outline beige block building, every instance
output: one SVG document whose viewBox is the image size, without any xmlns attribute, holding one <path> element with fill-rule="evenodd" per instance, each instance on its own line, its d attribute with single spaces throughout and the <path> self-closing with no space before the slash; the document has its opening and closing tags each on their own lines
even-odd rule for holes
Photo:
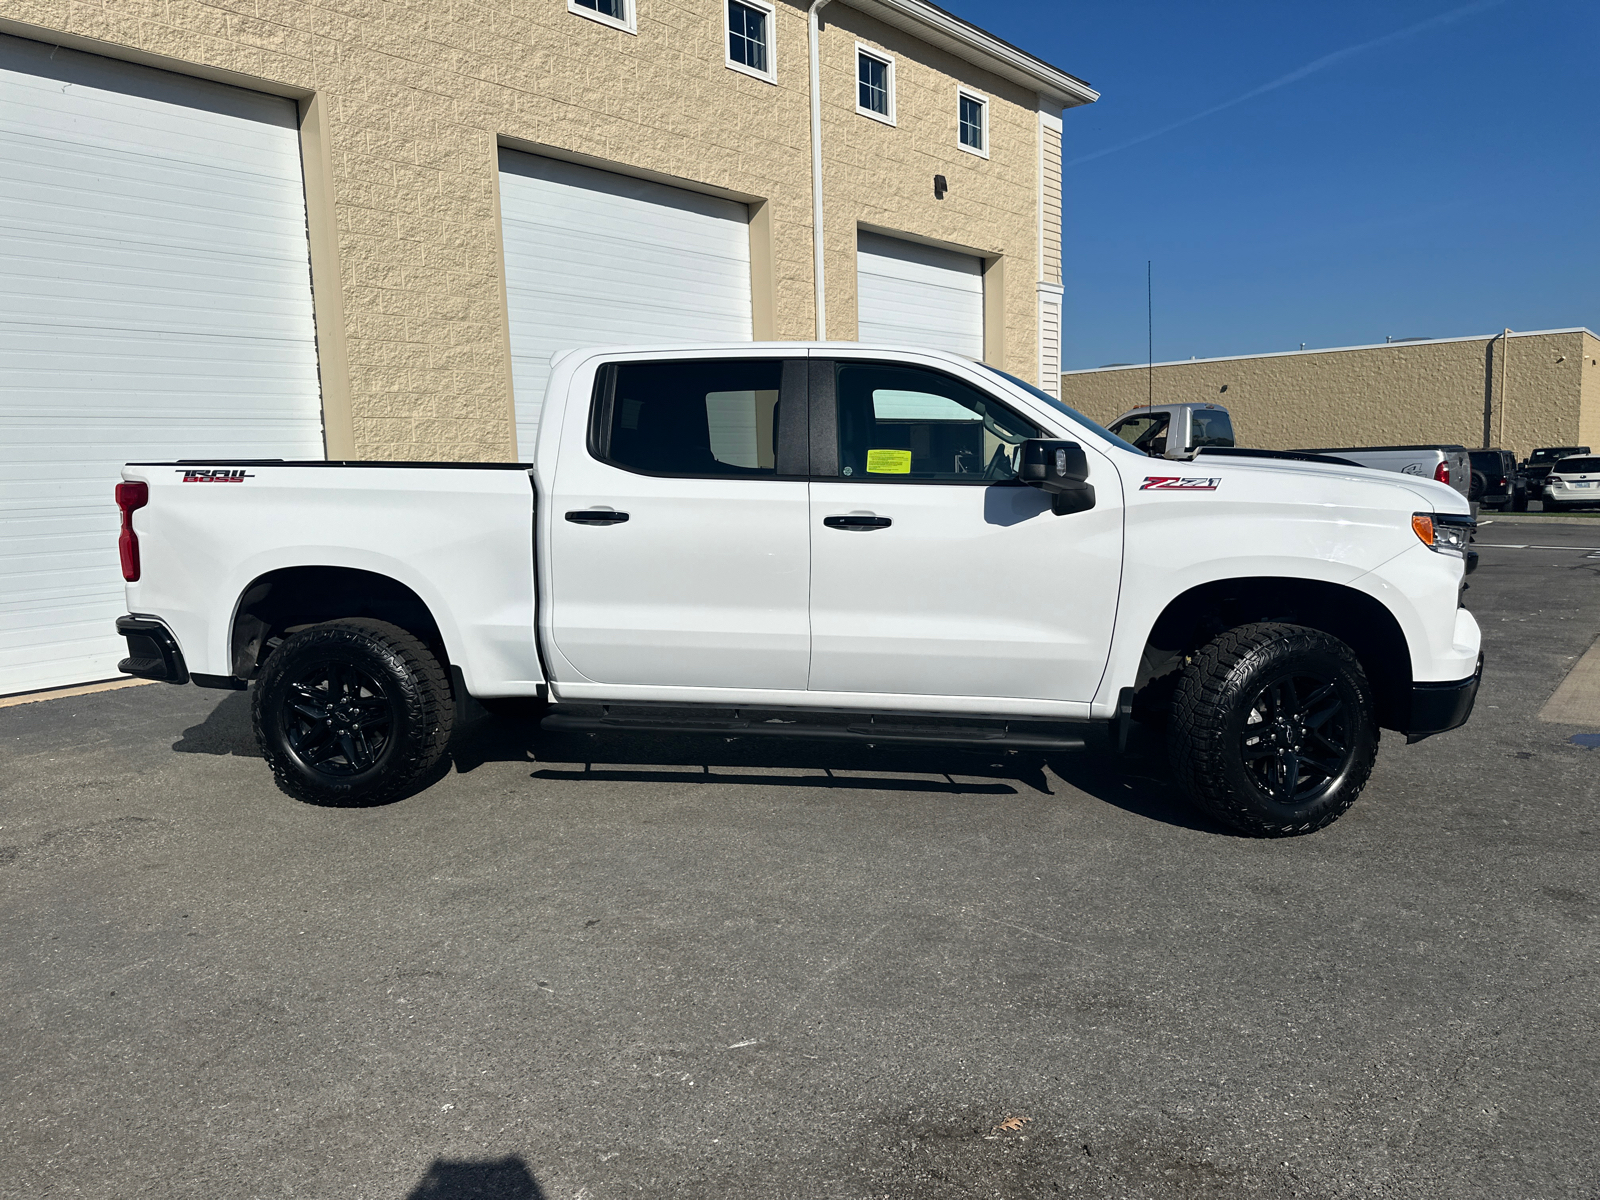
<svg viewBox="0 0 1600 1200">
<path fill-rule="evenodd" d="M 1211 401 L 1229 408 L 1240 445 L 1272 449 L 1435 443 L 1510 449 L 1523 458 L 1536 446 L 1584 444 L 1600 448 L 1600 339 L 1586 327 L 1187 361 L 1075 371 L 1062 374 L 1062 399 L 1099 421 L 1108 421 L 1146 402 Z"/>
<path fill-rule="evenodd" d="M 310 317 L 314 322 L 317 414 L 330 458 L 514 459 L 518 404 L 538 401 L 515 394 L 519 294 L 531 329 L 545 310 L 574 313 L 570 297 L 542 291 L 537 264 L 509 268 L 504 230 L 527 213 L 506 213 L 508 153 L 590 168 L 541 183 L 665 210 L 692 210 L 700 197 L 728 203 L 698 215 L 746 226 L 733 287 L 743 311 L 703 332 L 764 340 L 857 337 L 859 239 L 864 232 L 955 255 L 932 264 L 976 275 L 983 358 L 1053 389 L 1059 369 L 1061 112 L 1097 98 L 1083 82 L 920 0 L 838 0 L 819 9 L 821 254 L 817 256 L 807 6 L 787 0 L 463 0 L 8 0 L 0 32 L 51 51 L 50 72 L 77 53 L 121 64 L 108 75 L 128 83 L 126 63 L 287 101 L 302 162 Z M 574 279 L 571 261 L 585 261 L 583 204 L 574 204 L 568 241 L 550 274 Z M 863 57 L 883 66 L 884 113 L 861 105 Z M 655 323 L 621 322 L 631 341 L 639 325 L 695 334 L 694 320 Z M 549 346 L 530 349 L 527 388 L 536 389 Z M 602 319 L 579 344 L 625 341 Z M 632 288 L 613 289 L 614 309 L 627 309 Z M 691 288 L 675 307 L 679 315 L 695 307 Z"/>
</svg>

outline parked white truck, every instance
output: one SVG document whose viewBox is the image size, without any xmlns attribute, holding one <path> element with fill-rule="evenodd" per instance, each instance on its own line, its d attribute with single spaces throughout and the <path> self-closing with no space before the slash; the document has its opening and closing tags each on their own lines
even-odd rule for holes
<svg viewBox="0 0 1600 1200">
<path fill-rule="evenodd" d="M 1039 389 L 957 355 L 850 344 L 751 344 L 572 351 L 555 358 L 532 464 L 225 461 L 129 464 L 119 491 L 130 675 L 253 691 L 253 716 L 262 751 L 284 790 L 311 803 L 370 803 L 415 789 L 441 761 L 461 696 L 548 699 L 547 729 L 763 735 L 1049 751 L 1081 748 L 1098 726 L 1124 738 L 1136 696 L 1170 688 L 1168 740 L 1178 783 L 1209 812 L 1250 835 L 1281 836 L 1322 828 L 1350 806 L 1368 779 L 1382 726 L 1416 739 L 1466 722 L 1482 672 L 1477 623 L 1459 601 L 1473 522 L 1459 493 L 1433 482 L 1332 464 L 1254 456 L 1175 463 L 1153 460 Z"/>
</svg>

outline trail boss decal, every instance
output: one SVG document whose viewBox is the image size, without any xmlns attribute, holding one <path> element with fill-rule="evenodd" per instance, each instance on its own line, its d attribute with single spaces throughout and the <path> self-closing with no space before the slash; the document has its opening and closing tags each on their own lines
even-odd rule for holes
<svg viewBox="0 0 1600 1200">
<path fill-rule="evenodd" d="M 1163 490 L 1208 491 L 1216 490 L 1221 481 L 1221 477 L 1146 477 L 1139 490 Z"/>
<path fill-rule="evenodd" d="M 186 468 L 177 472 L 183 476 L 182 483 L 196 482 L 239 482 L 254 476 L 241 469 L 206 469 Z"/>
</svg>

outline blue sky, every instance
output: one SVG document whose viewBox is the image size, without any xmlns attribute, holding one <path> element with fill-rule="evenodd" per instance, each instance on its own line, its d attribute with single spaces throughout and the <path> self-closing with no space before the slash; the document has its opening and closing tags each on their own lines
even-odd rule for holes
<svg viewBox="0 0 1600 1200">
<path fill-rule="evenodd" d="M 1116 1 L 1006 5 L 943 0 L 947 8 L 1088 81 L 1104 98 L 1065 114 L 1066 368 L 1146 361 L 1145 262 L 1154 260 L 1156 361 L 1379 342 L 1387 336 L 1460 336 L 1501 330 L 1600 326 L 1600 6 L 1592 0 L 1388 0 L 1313 4 Z"/>
</svg>

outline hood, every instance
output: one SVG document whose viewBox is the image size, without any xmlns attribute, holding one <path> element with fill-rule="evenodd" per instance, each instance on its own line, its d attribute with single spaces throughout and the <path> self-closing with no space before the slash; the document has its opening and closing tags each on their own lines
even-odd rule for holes
<svg viewBox="0 0 1600 1200">
<path fill-rule="evenodd" d="M 1287 481 L 1310 478 L 1346 480 L 1357 485 L 1375 486 L 1395 492 L 1395 502 L 1434 512 L 1468 514 L 1471 506 L 1460 493 L 1448 485 L 1429 479 L 1357 465 L 1335 465 L 1325 460 L 1307 461 L 1284 458 L 1237 457 L 1229 455 L 1208 455 L 1202 452 L 1188 466 L 1224 476 L 1240 473 L 1275 475 Z"/>
</svg>

